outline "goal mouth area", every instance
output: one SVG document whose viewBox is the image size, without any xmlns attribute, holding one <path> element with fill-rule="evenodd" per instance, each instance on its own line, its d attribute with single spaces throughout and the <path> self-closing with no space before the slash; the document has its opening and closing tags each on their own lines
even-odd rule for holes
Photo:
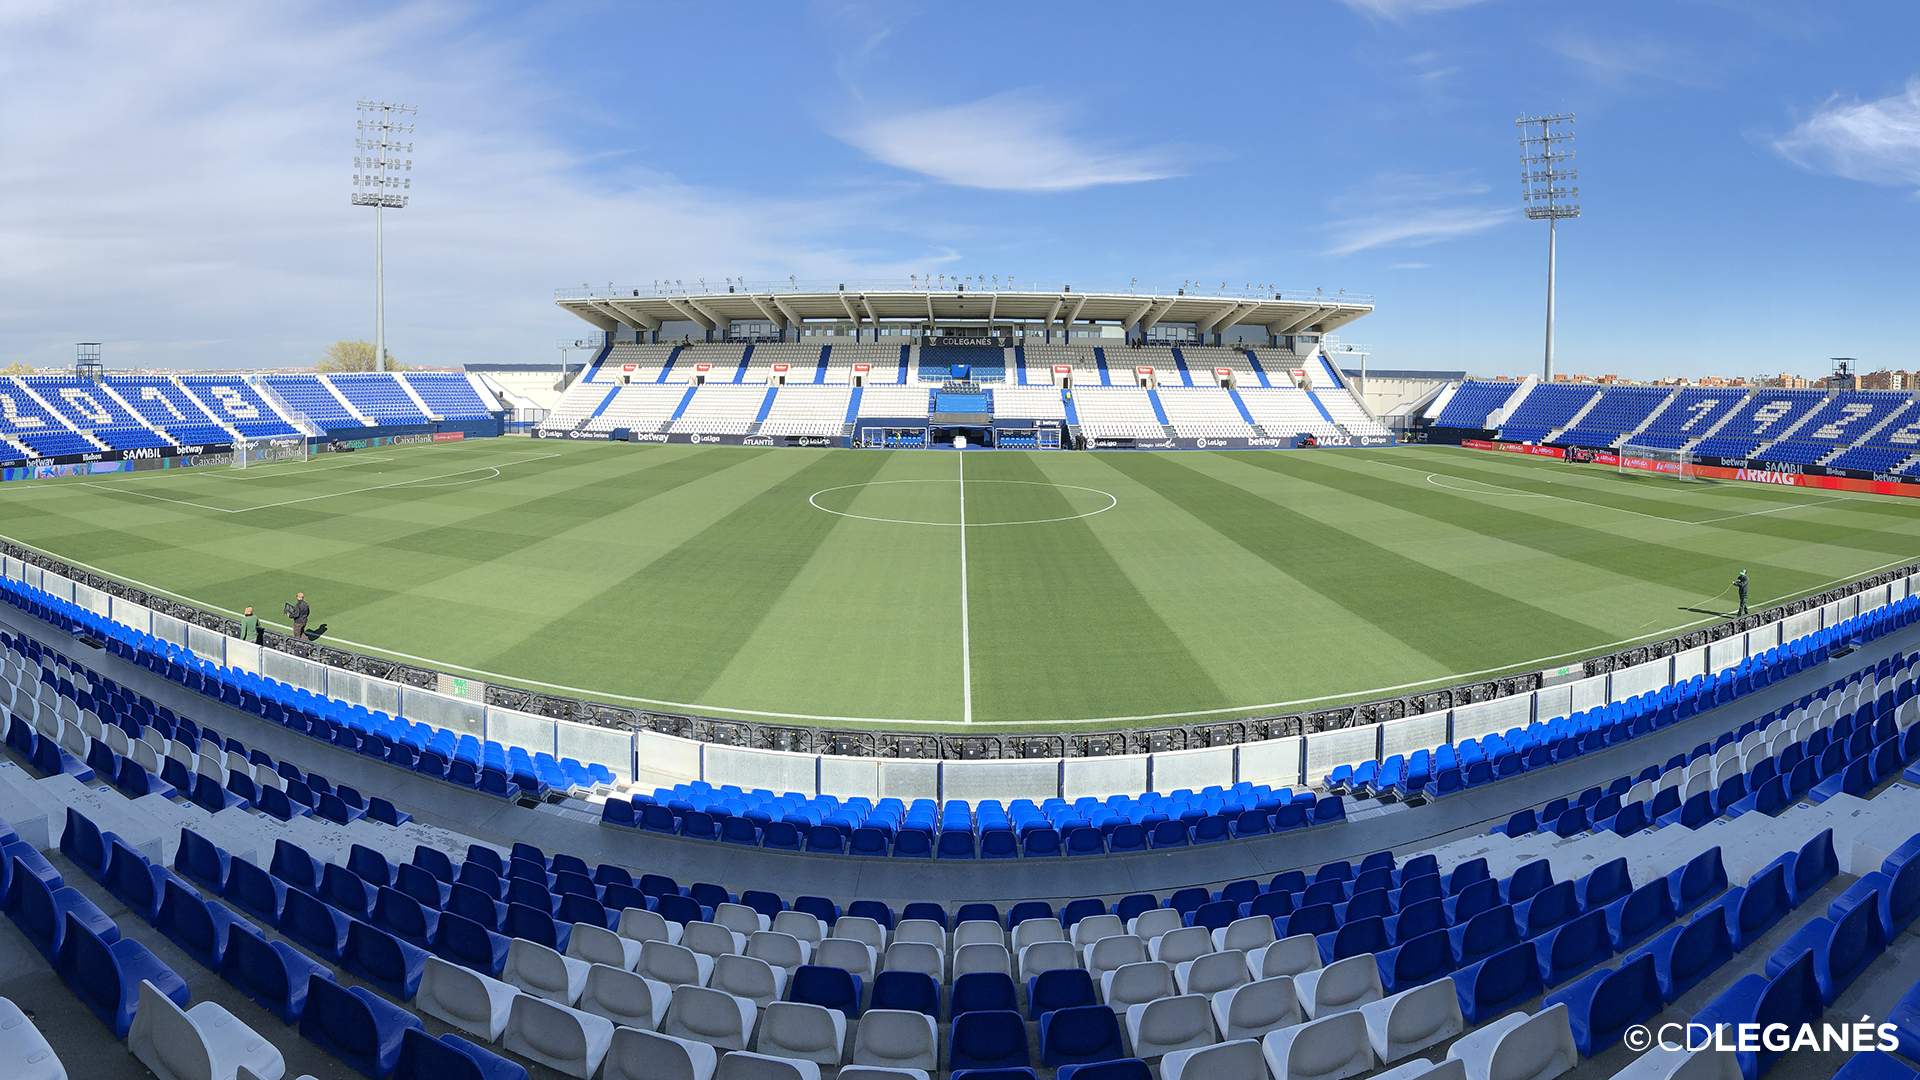
<svg viewBox="0 0 1920 1080">
<path fill-rule="evenodd" d="M 305 438 L 254 440 L 238 440 L 233 445 L 231 466 L 237 470 L 261 465 L 291 462 L 305 462 L 309 456 L 309 441 Z"/>
<path fill-rule="evenodd" d="M 1698 479 L 1695 456 L 1685 450 L 1637 445 L 1629 443 L 1618 448 L 1615 452 L 1617 470 L 1622 474 L 1647 474 L 1685 480 Z"/>
</svg>

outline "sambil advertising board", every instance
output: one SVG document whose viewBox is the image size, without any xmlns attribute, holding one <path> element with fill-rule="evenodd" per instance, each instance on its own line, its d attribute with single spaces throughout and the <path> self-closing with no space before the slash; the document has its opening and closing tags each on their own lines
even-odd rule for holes
<svg viewBox="0 0 1920 1080">
<path fill-rule="evenodd" d="M 1690 474 L 1698 478 L 1910 497 L 1920 497 L 1920 479 L 1876 474 L 1870 478 L 1849 476 L 1815 475 L 1800 471 L 1801 466 L 1784 466 L 1752 461 L 1746 467 L 1693 463 Z M 1564 458 L 1565 448 L 1483 440 L 1462 440 L 1459 445 L 1471 449 Z M 1602 452 L 1595 455 L 1595 464 L 1676 473 L 1679 469 L 1678 463 L 1655 461 L 1630 456 L 1623 463 L 1616 454 Z"/>
</svg>

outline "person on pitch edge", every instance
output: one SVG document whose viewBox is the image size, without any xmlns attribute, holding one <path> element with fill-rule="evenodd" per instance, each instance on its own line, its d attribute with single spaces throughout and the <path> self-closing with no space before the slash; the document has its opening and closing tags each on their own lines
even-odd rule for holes
<svg viewBox="0 0 1920 1080">
<path fill-rule="evenodd" d="M 304 592 L 298 592 L 294 602 L 285 605 L 284 610 L 286 615 L 293 624 L 295 635 L 303 638 L 307 636 L 307 625 L 310 615 L 310 608 L 304 597 Z"/>
<path fill-rule="evenodd" d="M 1743 616 L 1748 615 L 1748 598 L 1749 580 L 1747 571 L 1743 569 L 1731 583 L 1738 588 L 1739 604 L 1738 615 Z"/>
</svg>

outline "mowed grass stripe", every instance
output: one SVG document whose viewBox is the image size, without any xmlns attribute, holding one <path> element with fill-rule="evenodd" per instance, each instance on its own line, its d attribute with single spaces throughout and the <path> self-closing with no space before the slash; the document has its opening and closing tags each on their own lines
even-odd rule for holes
<svg viewBox="0 0 1920 1080">
<path fill-rule="evenodd" d="M 1144 598 L 1082 519 L 1043 524 L 969 528 L 967 537 L 975 723 L 1061 720 L 1167 711 L 1170 702 L 1192 710 L 1233 705 L 1183 641 Z M 994 484 L 992 498 L 1004 511 L 999 520 L 1037 520 L 1082 514 L 1034 463 L 1028 454 L 995 453 L 967 456 L 967 479 L 1030 481 L 1026 484 Z"/>
<path fill-rule="evenodd" d="M 1304 585 L 1342 605 L 1455 672 L 1476 671 L 1491 665 L 1490 656 L 1546 656 L 1594 642 L 1599 636 L 1595 628 L 1465 580 L 1292 509 L 1204 472 L 1205 462 L 1177 460 L 1174 455 L 1115 455 L 1114 467 L 1154 489 L 1241 546 L 1289 572 Z M 1424 612 L 1475 612 L 1475 626 L 1465 634 L 1453 620 L 1422 618 Z M 1367 685 L 1408 681 L 1371 669 L 1357 681 Z M 1406 535 L 1415 535 L 1424 522 L 1415 514 L 1405 514 Z M 1370 669 L 1373 658 L 1355 655 L 1355 666 Z"/>
<path fill-rule="evenodd" d="M 714 524 L 636 572 L 620 576 L 588 602 L 574 606 L 570 645 L 588 649 L 596 665 L 617 664 L 632 673 L 626 681 L 645 686 L 644 696 L 680 702 L 696 702 L 734 658 L 789 583 L 841 519 L 814 510 L 806 501 L 811 492 L 834 485 L 865 482 L 886 463 L 884 454 L 822 454 L 804 468 L 728 512 Z M 544 636 L 502 651 L 492 662 L 505 671 L 539 671 L 562 647 Z"/>
</svg>

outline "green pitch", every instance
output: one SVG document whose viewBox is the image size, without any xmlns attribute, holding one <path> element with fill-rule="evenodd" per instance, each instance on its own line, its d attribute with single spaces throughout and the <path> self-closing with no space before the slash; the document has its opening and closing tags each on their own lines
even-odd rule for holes
<svg viewBox="0 0 1920 1080">
<path fill-rule="evenodd" d="M 1709 620 L 1732 608 L 1726 583 L 1743 567 L 1752 573 L 1756 607 L 1920 556 L 1920 506 L 1911 501 L 1770 487 L 1622 477 L 1611 469 L 1444 448 L 1158 453 L 802 451 L 500 439 L 358 452 L 242 471 L 211 468 L 0 485 L 0 533 L 65 559 L 232 614 L 250 603 L 272 624 L 295 590 L 305 590 L 331 641 L 490 680 L 666 709 L 837 722 L 1115 725 L 1293 710 L 1553 663 Z"/>
</svg>

